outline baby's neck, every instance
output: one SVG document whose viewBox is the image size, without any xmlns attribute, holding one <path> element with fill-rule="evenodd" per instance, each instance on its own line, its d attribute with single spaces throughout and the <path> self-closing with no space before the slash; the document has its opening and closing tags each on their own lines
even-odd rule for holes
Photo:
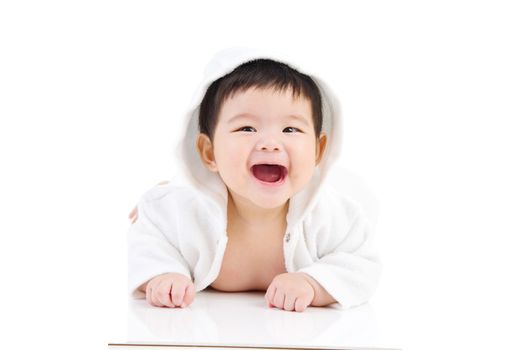
<svg viewBox="0 0 528 350">
<path fill-rule="evenodd" d="M 288 213 L 289 201 L 280 207 L 268 209 L 259 207 L 248 201 L 243 199 L 234 199 L 230 193 L 228 199 L 228 220 L 235 220 L 245 225 L 253 227 L 262 227 L 274 226 L 285 221 L 287 213 Z"/>
</svg>

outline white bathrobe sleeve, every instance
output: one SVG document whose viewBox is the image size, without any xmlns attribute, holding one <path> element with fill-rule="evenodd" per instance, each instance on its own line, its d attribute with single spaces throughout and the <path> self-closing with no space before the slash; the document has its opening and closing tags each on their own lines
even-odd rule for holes
<svg viewBox="0 0 528 350">
<path fill-rule="evenodd" d="M 161 274 L 171 272 L 179 273 L 191 278 L 188 266 L 177 246 L 175 240 L 169 240 L 165 234 L 163 233 L 155 219 L 155 213 L 149 210 L 149 201 L 143 197 L 138 204 L 137 208 L 138 212 L 137 221 L 133 223 L 128 232 L 128 284 L 129 294 L 134 298 L 142 298 L 145 294 L 139 291 L 137 288 L 154 277 Z"/>
<path fill-rule="evenodd" d="M 316 237 L 316 244 L 321 255 L 314 263 L 298 270 L 311 276 L 338 302 L 337 307 L 348 308 L 362 304 L 368 301 L 376 289 L 381 272 L 381 264 L 378 257 L 373 248 L 373 237 L 368 222 L 364 213 L 358 205 L 351 205 L 347 210 L 347 230 L 335 230 L 340 232 L 325 230 Z M 330 226 L 335 229 L 341 225 Z M 335 218 L 326 218 L 330 221 Z"/>
</svg>

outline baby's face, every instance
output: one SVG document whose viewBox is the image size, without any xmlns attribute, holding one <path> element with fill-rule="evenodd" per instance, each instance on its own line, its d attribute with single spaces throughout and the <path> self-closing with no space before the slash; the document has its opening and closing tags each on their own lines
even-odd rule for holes
<svg viewBox="0 0 528 350">
<path fill-rule="evenodd" d="M 320 137 L 316 139 L 312 117 L 310 101 L 303 97 L 294 99 L 290 90 L 280 92 L 269 89 L 251 88 L 244 92 L 240 92 L 225 101 L 221 109 L 215 131 L 213 148 L 214 162 L 210 170 L 217 171 L 233 196 L 245 198 L 262 208 L 275 208 L 284 204 L 295 194 L 304 188 L 311 178 L 326 144 L 326 136 L 323 132 Z"/>
</svg>

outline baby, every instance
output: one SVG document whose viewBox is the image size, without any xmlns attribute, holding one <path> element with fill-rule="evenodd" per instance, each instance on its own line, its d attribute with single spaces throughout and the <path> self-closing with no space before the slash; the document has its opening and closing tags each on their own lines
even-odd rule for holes
<svg viewBox="0 0 528 350">
<path fill-rule="evenodd" d="M 178 147 L 178 160 L 182 162 L 182 171 L 172 182 L 154 187 L 143 195 L 132 217 L 134 222 L 128 234 L 129 250 L 129 287 L 132 297 L 145 297 L 151 305 L 162 307 L 185 307 L 192 303 L 195 293 L 208 287 L 227 292 L 262 290 L 268 306 L 290 311 L 302 312 L 309 306 L 324 306 L 332 304 L 345 309 L 366 302 L 374 292 L 380 273 L 380 264 L 372 246 L 372 236 L 363 212 L 357 203 L 327 183 L 328 173 L 340 150 L 341 126 L 339 106 L 333 94 L 320 78 L 302 73 L 289 61 L 270 53 L 266 54 L 249 49 L 235 48 L 220 52 L 209 65 L 189 110 Z"/>
</svg>

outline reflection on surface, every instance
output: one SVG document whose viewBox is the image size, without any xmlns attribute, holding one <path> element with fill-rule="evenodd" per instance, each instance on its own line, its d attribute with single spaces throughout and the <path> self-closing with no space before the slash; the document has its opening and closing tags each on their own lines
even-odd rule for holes
<svg viewBox="0 0 528 350">
<path fill-rule="evenodd" d="M 373 312 L 368 304 L 349 310 L 342 310 L 330 307 L 320 308 L 311 307 L 301 313 L 291 312 L 267 307 L 263 292 L 225 293 L 207 289 L 197 294 L 193 303 L 185 309 L 160 308 L 151 306 L 144 300 L 131 300 L 129 304 L 128 329 L 128 343 L 173 344 L 206 344 L 227 345 L 234 344 L 267 346 L 271 345 L 294 346 L 377 346 L 378 330 Z"/>
</svg>

